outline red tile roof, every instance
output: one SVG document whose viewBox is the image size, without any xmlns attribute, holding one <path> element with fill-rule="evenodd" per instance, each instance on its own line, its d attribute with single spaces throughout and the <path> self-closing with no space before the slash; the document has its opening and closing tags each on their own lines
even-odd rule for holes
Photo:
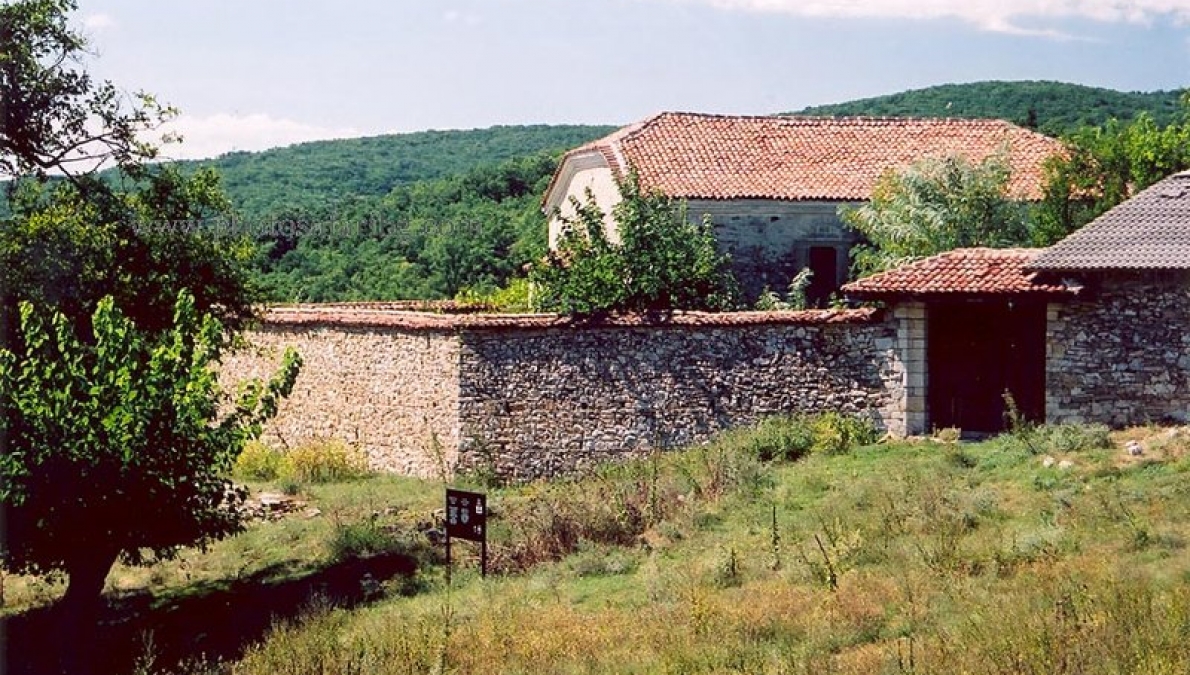
<svg viewBox="0 0 1190 675">
<path fill-rule="evenodd" d="M 867 201 L 876 182 L 885 170 L 905 167 L 924 157 L 962 154 L 978 162 L 998 152 L 1007 150 L 1012 171 L 1010 190 L 1017 198 L 1035 200 L 1042 197 L 1043 162 L 1063 148 L 1059 141 L 1001 120 L 979 119 L 774 117 L 663 113 L 571 151 L 566 157 L 598 151 L 616 174 L 622 177 L 635 167 L 643 186 L 680 198 L 709 199 L 763 198 L 761 199 Z"/>
<path fill-rule="evenodd" d="M 1043 249 L 1009 249 L 967 248 L 943 253 L 847 284 L 842 287 L 843 292 L 850 296 L 863 299 L 884 299 L 889 297 L 956 296 L 961 294 L 976 295 L 1068 295 L 1078 292 L 1057 282 L 1048 282 L 1038 278 L 1038 273 L 1025 268 Z"/>
<path fill-rule="evenodd" d="M 409 311 L 402 302 L 388 306 L 384 303 L 361 303 L 357 304 L 296 305 L 268 307 L 264 313 L 261 322 L 267 327 L 313 327 L 318 326 L 401 329 L 416 331 L 497 330 L 535 330 L 556 328 L 664 326 L 700 326 L 719 327 L 782 324 L 800 325 L 864 323 L 881 320 L 880 312 L 869 308 L 839 310 L 761 311 L 717 313 L 695 312 L 676 312 L 669 316 L 615 315 L 592 321 L 579 321 L 553 314 L 458 314 Z"/>
</svg>

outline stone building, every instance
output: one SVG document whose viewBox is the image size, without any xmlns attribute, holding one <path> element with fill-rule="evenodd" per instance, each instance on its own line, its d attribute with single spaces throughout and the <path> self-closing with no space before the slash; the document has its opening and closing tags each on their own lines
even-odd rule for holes
<svg viewBox="0 0 1190 675">
<path fill-rule="evenodd" d="M 1190 171 L 1169 177 L 1143 191 L 1037 256 L 1029 268 L 1083 289 L 1074 301 L 1051 306 L 1047 322 L 1046 419 L 1052 422 L 1101 421 L 1115 426 L 1175 420 L 1185 422 L 1190 414 Z"/>
<path fill-rule="evenodd" d="M 709 216 L 722 249 L 731 254 L 745 294 L 754 298 L 765 285 L 782 291 L 796 272 L 807 267 L 815 272 L 808 294 L 813 304 L 820 304 L 846 280 L 850 249 L 858 237 L 837 216 L 839 205 L 866 202 L 881 174 L 891 169 L 902 169 L 922 158 L 961 155 L 978 162 L 1002 152 L 1011 167 L 1010 194 L 1022 200 L 1038 200 L 1042 195 L 1044 161 L 1061 150 L 1060 142 L 1001 120 L 876 118 L 757 117 L 675 113 L 662 113 L 566 153 L 544 198 L 543 207 L 550 216 L 549 245 L 556 245 L 565 217 L 573 216 L 572 199 L 585 200 L 588 190 L 606 214 L 620 198 L 617 182 L 634 170 L 644 188 L 687 201 L 691 218 Z"/>
<path fill-rule="evenodd" d="M 906 431 L 917 434 L 941 427 L 958 427 L 966 431 L 996 432 L 1004 428 L 1005 392 L 1009 392 L 1020 413 L 1030 420 L 1049 423 L 1096 422 L 1117 426 L 1168 421 L 1186 421 L 1190 412 L 1190 172 L 1173 175 L 1136 195 L 1047 250 L 956 250 L 843 286 L 844 291 L 855 298 L 885 301 L 894 316 L 904 317 L 912 348 L 902 356 L 907 387 Z"/>
<path fill-rule="evenodd" d="M 1190 404 L 1190 171 L 1154 185 L 1049 249 L 966 249 L 948 252 L 843 286 L 848 296 L 884 302 L 885 309 L 815 310 L 796 312 L 678 313 L 668 318 L 616 317 L 600 322 L 576 322 L 555 315 L 482 315 L 410 311 L 408 306 L 372 303 L 271 308 L 253 338 L 257 349 L 232 355 L 222 364 L 228 381 L 268 374 L 285 346 L 297 346 L 305 361 L 303 372 L 267 433 L 276 445 L 293 446 L 313 437 L 339 437 L 364 449 L 377 469 L 433 477 L 476 466 L 518 479 L 544 476 L 705 440 L 716 432 L 777 413 L 838 411 L 867 417 L 894 436 L 953 426 L 970 433 L 1002 430 L 1008 391 L 1021 415 L 1036 421 L 1129 424 L 1186 419 Z"/>
</svg>

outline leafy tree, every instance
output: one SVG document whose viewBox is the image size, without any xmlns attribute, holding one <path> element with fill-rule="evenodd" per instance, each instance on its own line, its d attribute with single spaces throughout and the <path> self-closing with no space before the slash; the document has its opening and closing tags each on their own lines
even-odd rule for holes
<svg viewBox="0 0 1190 675">
<path fill-rule="evenodd" d="M 399 186 L 383 197 L 358 196 L 301 217 L 312 226 L 290 241 L 290 248 L 276 255 L 280 241 L 270 242 L 271 253 L 258 259 L 258 277 L 270 299 L 282 301 L 311 301 L 449 298 L 464 292 L 485 294 L 522 275 L 524 266 L 544 255 L 546 224 L 539 200 L 553 173 L 557 157 L 542 154 L 509 160 L 493 166 L 483 166 L 452 177 Z M 328 231 L 327 223 L 334 223 L 334 233 Z"/>
<path fill-rule="evenodd" d="M 1184 96 L 1184 119 L 1161 128 L 1144 112 L 1128 124 L 1113 119 L 1098 127 L 1083 127 L 1065 138 L 1066 155 L 1051 159 L 1047 165 L 1045 195 L 1038 211 L 1036 243 L 1042 246 L 1052 244 L 1138 192 L 1173 173 L 1190 168 L 1190 121 L 1185 116 L 1190 113 L 1190 96 Z"/>
<path fill-rule="evenodd" d="M 685 204 L 658 193 L 642 191 L 634 176 L 619 185 L 622 198 L 611 210 L 619 242 L 607 236 L 604 214 L 590 193 L 585 203 L 575 202 L 576 216 L 565 221 L 558 248 L 533 269 L 531 277 L 539 288 L 537 303 L 541 309 L 567 314 L 586 315 L 614 312 L 666 312 L 674 310 L 725 310 L 736 306 L 738 290 L 726 256 L 718 252 L 710 221 L 694 222 L 689 219 Z"/>
<path fill-rule="evenodd" d="M 1025 209 L 1008 196 L 1010 171 L 1004 158 L 993 156 L 978 164 L 958 155 L 939 158 L 926 158 L 901 171 L 889 171 L 879 179 L 869 203 L 858 207 L 841 207 L 840 217 L 868 240 L 853 250 L 854 272 L 859 276 L 875 273 L 915 259 L 962 247 L 1003 247 L 1028 243 L 1030 235 Z"/>
<path fill-rule="evenodd" d="M 77 66 L 86 44 L 84 38 L 68 26 L 68 15 L 77 8 L 75 0 L 21 0 L 0 6 L 0 101 L 3 107 L 0 117 L 0 177 L 59 174 L 73 181 L 110 161 L 126 167 L 156 156 L 156 148 L 137 137 L 141 132 L 173 117 L 175 110 L 159 104 L 151 95 L 141 92 L 131 95 L 132 105 L 110 81 L 96 82 Z"/>
<path fill-rule="evenodd" d="M 202 545 L 240 530 L 239 506 L 245 495 L 225 478 L 244 443 L 260 433 L 262 423 L 276 413 L 278 401 L 290 391 L 301 360 L 292 352 L 287 353 L 281 369 L 270 382 L 250 381 L 228 407 L 214 371 L 224 344 L 221 325 L 212 315 L 199 315 L 192 295 L 184 291 L 178 296 L 169 329 L 152 334 L 139 329 L 117 309 L 111 297 L 100 300 L 92 319 L 90 335 L 79 337 L 71 320 L 59 311 L 48 318 L 30 303 L 20 304 L 22 353 L 0 348 L 0 435 L 6 450 L 0 458 L 0 504 L 5 510 L 4 566 L 18 572 L 41 573 L 60 569 L 70 576 L 63 606 L 80 620 L 93 615 L 108 571 L 118 557 L 135 564 L 172 556 L 180 546 Z"/>
<path fill-rule="evenodd" d="M 3 556 L 5 566 L 26 571 L 65 570 L 70 577 L 65 615 L 86 618 L 95 606 L 104 576 L 118 555 L 134 562 L 172 554 L 179 545 L 200 544 L 236 531 L 238 495 L 222 477 L 246 438 L 254 435 L 292 383 L 298 362 L 292 354 L 271 384 L 251 384 L 226 415 L 219 415 L 220 395 L 212 368 L 235 329 L 250 316 L 252 295 L 242 263 L 248 244 L 206 233 L 198 225 L 228 208 L 214 172 L 181 173 L 176 167 L 146 163 L 157 151 L 138 137 L 166 114 L 150 96 L 137 95 L 131 109 L 110 83 L 95 83 L 75 66 L 86 43 L 66 25 L 73 0 L 20 0 L 0 7 L 0 170 L 11 176 L 12 214 L 0 220 L 0 414 L 0 515 L 5 525 Z M 101 181 L 95 169 L 113 162 L 121 174 Z"/>
<path fill-rule="evenodd" d="M 243 261 L 248 258 L 247 242 L 199 231 L 198 224 L 227 211 L 229 204 L 213 171 L 202 171 L 186 175 L 173 166 L 146 163 L 158 150 L 138 137 L 173 113 L 146 94 L 136 94 L 131 108 L 110 82 L 97 83 L 77 67 L 86 45 L 82 37 L 69 28 L 67 14 L 76 8 L 73 0 L 24 0 L 0 6 L 0 173 L 15 177 L 9 184 L 12 213 L 0 221 L 0 264 L 6 272 L 0 291 L 0 345 L 15 347 L 18 302 L 50 304 L 67 315 L 83 335 L 100 298 L 110 295 L 139 328 L 154 331 L 167 327 L 179 289 L 190 289 L 201 312 L 214 311 L 232 331 L 249 318 L 254 297 Z M 95 170 L 104 163 L 114 163 L 121 175 L 102 181 Z"/>
</svg>

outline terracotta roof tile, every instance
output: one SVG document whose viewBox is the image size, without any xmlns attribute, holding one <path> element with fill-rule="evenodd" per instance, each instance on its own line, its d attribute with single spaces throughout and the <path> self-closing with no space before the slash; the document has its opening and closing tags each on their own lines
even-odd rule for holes
<svg viewBox="0 0 1190 675">
<path fill-rule="evenodd" d="M 1059 141 L 1001 120 L 975 119 L 778 117 L 726 116 L 686 113 L 663 113 L 571 151 L 567 156 L 598 151 L 619 177 L 635 168 L 644 187 L 657 189 L 673 197 L 704 199 L 760 198 L 764 199 L 866 201 L 883 171 L 907 166 L 924 157 L 963 154 L 977 162 L 1006 149 L 1012 169 L 1010 191 L 1018 198 L 1036 200 L 1042 196 L 1042 162 L 1062 149 Z"/>
<path fill-rule="evenodd" d="M 1032 267 L 1057 271 L 1123 269 L 1183 270 L 1190 269 L 1190 172 L 1181 172 L 1160 181 L 1106 212 L 1090 223 L 1049 248 L 1032 263 Z"/>
<path fill-rule="evenodd" d="M 524 330 L 585 327 L 682 326 L 738 326 L 776 324 L 808 325 L 819 324 L 863 323 L 880 320 L 880 312 L 872 309 L 710 313 L 702 312 L 677 312 L 669 316 L 617 315 L 594 321 L 576 321 L 567 317 L 551 314 L 448 314 L 410 311 L 398 303 L 387 308 L 384 303 L 366 303 L 354 306 L 313 304 L 268 307 L 264 313 L 261 322 L 266 326 L 329 326 L 402 329 L 420 331 L 493 330 Z"/>
<path fill-rule="evenodd" d="M 962 294 L 977 295 L 1067 295 L 1078 292 L 1059 283 L 1051 283 L 1039 278 L 1038 274 L 1025 268 L 1044 249 L 1009 249 L 967 248 L 943 253 L 844 285 L 841 289 L 850 296 L 859 298 L 880 299 L 891 297 L 954 296 Z"/>
</svg>

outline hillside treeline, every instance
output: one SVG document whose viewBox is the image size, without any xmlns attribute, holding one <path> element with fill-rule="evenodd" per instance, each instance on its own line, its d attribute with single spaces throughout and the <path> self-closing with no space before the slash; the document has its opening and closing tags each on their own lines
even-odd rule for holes
<svg viewBox="0 0 1190 675">
<path fill-rule="evenodd" d="M 1144 113 L 1163 126 L 1180 119 L 1180 91 L 1126 92 L 1066 83 L 1042 81 L 987 81 L 964 84 L 948 84 L 835 104 L 808 107 L 794 113 L 802 115 L 989 118 L 1003 119 L 1056 136 L 1071 133 L 1082 127 L 1102 125 L 1113 119 L 1125 122 L 1134 120 Z"/>
</svg>

